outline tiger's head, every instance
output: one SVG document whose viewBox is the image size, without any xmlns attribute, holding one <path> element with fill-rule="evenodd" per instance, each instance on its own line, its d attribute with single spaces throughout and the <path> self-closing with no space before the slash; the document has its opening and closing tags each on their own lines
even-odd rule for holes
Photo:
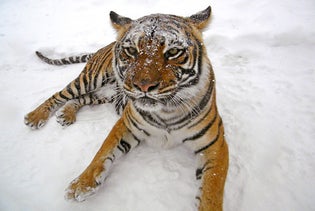
<svg viewBox="0 0 315 211">
<path fill-rule="evenodd" d="M 189 101 L 196 103 L 204 94 L 201 90 L 205 88 L 209 82 L 209 75 L 211 75 L 211 66 L 206 54 L 202 39 L 201 32 L 206 26 L 210 19 L 211 7 L 200 12 L 189 17 L 181 17 L 173 15 L 157 14 L 146 16 L 136 20 L 121 16 L 113 12 L 109 13 L 112 23 L 118 34 L 117 40 L 113 50 L 114 55 L 113 64 L 114 69 L 119 86 L 122 88 L 128 98 L 131 99 L 135 107 L 144 111 L 153 111 L 181 106 L 187 106 Z"/>
</svg>

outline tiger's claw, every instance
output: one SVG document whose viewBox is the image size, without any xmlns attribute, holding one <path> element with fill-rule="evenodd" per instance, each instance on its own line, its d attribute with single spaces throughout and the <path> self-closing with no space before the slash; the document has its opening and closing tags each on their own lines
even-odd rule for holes
<svg viewBox="0 0 315 211">
<path fill-rule="evenodd" d="M 37 109 L 32 112 L 28 113 L 24 118 L 24 123 L 29 127 L 32 129 L 39 129 L 45 125 L 49 117 L 50 112 L 44 110 L 38 109 Z"/>
<path fill-rule="evenodd" d="M 96 193 L 99 187 L 99 185 L 95 182 L 89 183 L 91 182 L 86 181 L 82 181 L 79 177 L 71 182 L 69 186 L 66 190 L 65 199 L 71 201 L 81 202 L 86 200 L 88 198 Z"/>
<path fill-rule="evenodd" d="M 62 108 L 56 113 L 57 122 L 63 126 L 68 126 L 72 124 L 76 121 L 76 114 L 75 110 L 70 109 L 66 107 Z"/>
</svg>

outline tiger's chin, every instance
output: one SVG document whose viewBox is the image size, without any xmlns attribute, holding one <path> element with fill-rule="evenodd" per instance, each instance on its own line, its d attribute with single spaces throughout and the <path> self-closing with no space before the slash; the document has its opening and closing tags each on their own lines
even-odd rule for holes
<svg viewBox="0 0 315 211">
<path fill-rule="evenodd" d="M 133 103 L 136 108 L 141 110 L 147 112 L 159 111 L 160 110 L 164 107 L 162 103 L 157 100 L 147 97 L 143 97 L 133 100 Z"/>
</svg>

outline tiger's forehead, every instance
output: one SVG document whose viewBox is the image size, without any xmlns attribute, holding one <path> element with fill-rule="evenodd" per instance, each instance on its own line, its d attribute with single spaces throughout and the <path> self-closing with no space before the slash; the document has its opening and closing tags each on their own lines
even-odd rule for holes
<svg viewBox="0 0 315 211">
<path fill-rule="evenodd" d="M 187 47 L 191 45 L 191 35 L 188 31 L 189 26 L 185 19 L 177 16 L 160 14 L 156 14 L 152 15 L 146 16 L 134 21 L 125 36 L 125 41 L 130 43 L 136 45 L 142 42 L 143 44 L 147 42 L 151 45 L 163 45 L 172 47 L 173 46 L 182 46 L 183 48 Z"/>
</svg>

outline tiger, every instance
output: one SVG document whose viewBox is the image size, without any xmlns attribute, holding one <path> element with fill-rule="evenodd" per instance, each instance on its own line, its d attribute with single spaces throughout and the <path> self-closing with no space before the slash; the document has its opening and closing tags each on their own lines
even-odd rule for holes
<svg viewBox="0 0 315 211">
<path fill-rule="evenodd" d="M 76 57 L 71 57 L 60 59 L 49 59 L 40 52 L 36 53 L 42 60 L 50 64 L 59 65 L 69 64 L 88 61 L 80 74 L 62 90 L 57 92 L 32 111 L 25 116 L 25 124 L 34 129 L 43 127 L 51 115 L 56 112 L 57 120 L 61 125 L 66 126 L 73 124 L 76 120 L 76 113 L 85 105 L 112 103 L 120 117 L 113 127 L 88 167 L 75 179 L 68 186 L 65 195 L 68 200 L 83 201 L 95 194 L 102 185 L 110 173 L 110 169 L 116 160 L 144 142 L 150 145 L 157 145 L 165 148 L 185 145 L 195 156 L 198 163 L 196 171 L 196 179 L 201 183 L 195 199 L 197 211 L 214 211 L 223 209 L 223 196 L 229 161 L 228 146 L 225 139 L 223 122 L 218 111 L 216 103 L 215 76 L 202 37 L 202 33 L 209 23 L 211 14 L 211 6 L 188 17 L 165 14 L 152 14 L 134 20 L 111 11 L 109 15 L 113 27 L 117 33 L 117 37 L 115 41 L 94 53 Z"/>
</svg>

